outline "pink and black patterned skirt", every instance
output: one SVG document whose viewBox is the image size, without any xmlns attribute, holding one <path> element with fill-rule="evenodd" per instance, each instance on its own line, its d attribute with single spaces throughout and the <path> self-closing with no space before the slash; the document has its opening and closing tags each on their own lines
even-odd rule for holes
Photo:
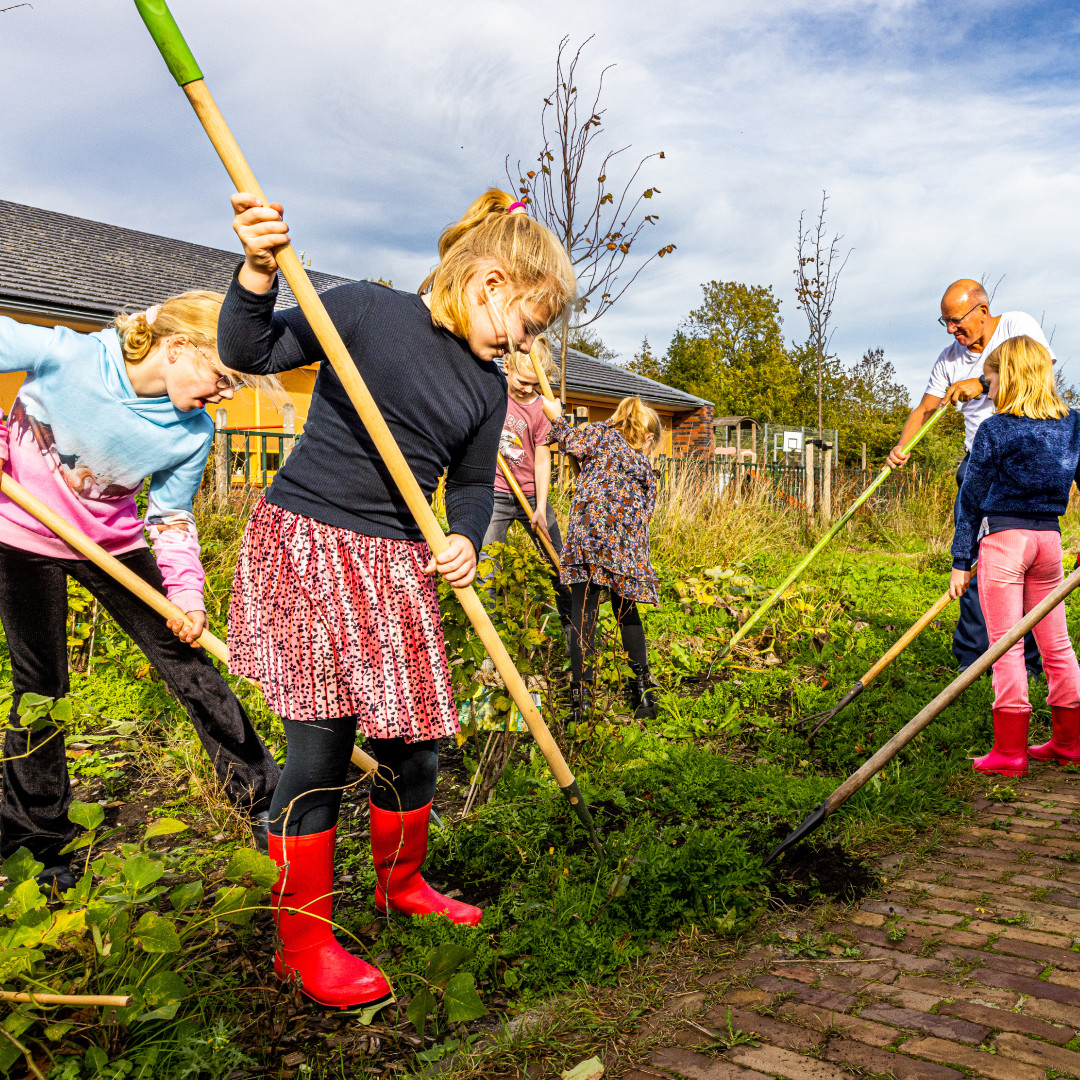
<svg viewBox="0 0 1080 1080">
<path fill-rule="evenodd" d="M 247 525 L 235 573 L 229 616 L 230 671 L 258 682 L 270 709 L 291 720 L 308 721 L 356 715 L 360 732 L 373 738 L 403 737 L 411 741 L 443 737 L 459 730 L 444 646 L 435 580 L 423 573 L 431 554 L 425 542 L 373 537 L 327 525 L 260 500 Z"/>
</svg>

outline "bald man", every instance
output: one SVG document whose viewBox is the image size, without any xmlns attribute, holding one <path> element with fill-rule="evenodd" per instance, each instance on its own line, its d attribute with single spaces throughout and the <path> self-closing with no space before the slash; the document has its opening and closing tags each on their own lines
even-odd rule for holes
<svg viewBox="0 0 1080 1080">
<path fill-rule="evenodd" d="M 1013 311 L 991 316 L 987 293 L 977 281 L 963 278 L 949 286 L 941 300 L 941 316 L 938 321 L 956 340 L 939 355 L 932 370 L 925 393 L 906 421 L 898 443 L 888 454 L 888 463 L 895 468 L 901 468 L 909 458 L 901 451 L 929 419 L 941 403 L 955 404 L 965 417 L 965 454 L 955 474 L 958 488 L 963 484 L 973 440 L 980 424 L 994 411 L 983 376 L 983 360 L 1002 342 L 1013 337 L 1028 336 L 1050 349 L 1039 323 L 1027 313 Z M 961 672 L 990 647 L 977 592 L 977 577 L 960 601 L 960 614 L 953 640 L 952 650 Z M 1043 669 L 1033 636 L 1029 634 L 1025 640 L 1025 655 L 1029 675 L 1038 675 Z"/>
</svg>

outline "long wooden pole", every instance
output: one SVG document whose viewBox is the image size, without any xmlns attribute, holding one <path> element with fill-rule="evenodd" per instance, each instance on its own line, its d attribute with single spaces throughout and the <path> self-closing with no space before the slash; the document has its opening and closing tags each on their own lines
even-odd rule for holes
<svg viewBox="0 0 1080 1080">
<path fill-rule="evenodd" d="M 561 398 L 555 398 L 547 375 L 534 349 L 529 355 L 539 384 L 541 393 L 548 400 L 558 400 L 565 408 L 565 385 L 560 384 Z M 567 453 L 562 454 L 569 464 L 571 474 L 576 477 L 580 471 L 580 467 L 574 455 Z M 561 366 L 561 379 L 565 379 L 565 362 Z M 564 329 L 564 337 L 568 330 L 568 321 Z M 562 358 L 565 360 L 565 351 Z"/>
<path fill-rule="evenodd" d="M 919 635 L 951 602 L 950 594 L 947 590 L 897 641 L 853 686 L 833 708 L 806 718 L 801 723 L 818 720 L 808 736 L 808 740 L 813 738 L 821 728 L 861 694 Z M 976 573 L 975 564 L 973 564 L 971 581 L 975 581 Z"/>
<path fill-rule="evenodd" d="M 526 515 L 531 519 L 533 510 L 524 492 L 502 455 L 498 452 L 497 457 L 498 465 L 503 475 Z M 546 534 L 541 529 L 535 529 L 537 536 L 555 567 L 556 571 L 560 570 L 559 558 Z"/>
<path fill-rule="evenodd" d="M 893 471 L 891 466 L 885 465 L 874 481 L 865 489 L 808 554 L 739 629 L 714 657 L 708 669 L 710 674 L 715 663 L 724 658 L 775 603 L 803 572 Z M 904 454 L 910 453 L 917 444 L 946 411 L 947 406 L 941 405 L 904 448 Z"/>
<path fill-rule="evenodd" d="M 71 524 L 6 473 L 0 473 L 0 491 L 45 526 L 76 552 L 93 563 L 167 620 L 179 618 L 190 626 L 186 613 L 142 578 Z M 206 651 L 227 666 L 229 661 L 228 645 L 208 630 L 204 630 L 197 641 Z M 378 762 L 355 745 L 351 755 L 352 762 L 366 774 L 378 769 Z"/>
<path fill-rule="evenodd" d="M 315 335 L 433 553 L 438 556 L 450 546 L 426 498 L 292 246 L 276 250 L 277 263 Z M 185 93 L 237 190 L 251 194 L 270 205 L 210 92 L 164 0 L 134 0 L 138 10 L 174 77 Z M 534 737 L 561 790 L 586 828 L 598 853 L 604 855 L 592 818 L 574 777 L 473 587 L 455 588 L 459 600 Z"/>
<path fill-rule="evenodd" d="M 1054 590 L 942 691 L 865 763 L 842 783 L 833 793 L 810 814 L 808 818 L 767 857 L 766 864 L 821 826 L 829 816 L 860 789 L 1001 657 L 1080 585 L 1080 569 L 1076 569 Z"/>
<path fill-rule="evenodd" d="M 0 1000 L 18 1003 L 28 1003 L 38 1005 L 70 1005 L 84 1007 L 93 1006 L 116 1007 L 128 1007 L 133 1003 L 133 997 L 129 995 L 78 995 L 43 993 L 33 993 L 9 991 L 0 991 Z"/>
</svg>

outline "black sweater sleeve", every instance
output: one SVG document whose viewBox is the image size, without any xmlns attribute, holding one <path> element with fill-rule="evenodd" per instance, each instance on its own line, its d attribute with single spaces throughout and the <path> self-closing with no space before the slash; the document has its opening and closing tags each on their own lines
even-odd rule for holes
<svg viewBox="0 0 1080 1080">
<path fill-rule="evenodd" d="M 501 413 L 498 408 L 491 410 L 480 428 L 461 454 L 448 467 L 445 496 L 447 517 L 450 532 L 466 535 L 478 554 L 493 512 L 496 460 L 505 414 L 504 406 Z"/>
<path fill-rule="evenodd" d="M 277 279 L 269 292 L 258 294 L 247 289 L 238 281 L 239 265 L 223 302 L 218 325 L 218 352 L 224 364 L 231 369 L 253 375 L 270 375 L 323 361 L 326 357 L 301 309 L 295 305 L 278 314 L 274 311 L 278 293 Z M 360 292 L 354 286 L 346 285 L 329 290 L 321 295 L 324 306 L 347 345 L 367 307 Z"/>
</svg>

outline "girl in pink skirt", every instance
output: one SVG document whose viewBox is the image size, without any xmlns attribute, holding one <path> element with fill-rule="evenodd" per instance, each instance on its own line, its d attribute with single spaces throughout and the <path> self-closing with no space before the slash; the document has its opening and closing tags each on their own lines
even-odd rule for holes
<svg viewBox="0 0 1080 1080">
<path fill-rule="evenodd" d="M 979 426 L 959 499 L 950 592 L 954 599 L 966 591 L 978 543 L 979 593 L 992 645 L 1064 580 L 1059 517 L 1065 512 L 1074 480 L 1080 481 L 1080 413 L 1070 410 L 1056 390 L 1052 358 L 1046 346 L 1025 335 L 1006 340 L 987 357 L 984 368 L 997 412 Z M 1023 640 L 1018 642 L 994 664 L 994 749 L 974 761 L 975 771 L 1018 777 L 1027 774 L 1029 755 L 1038 760 L 1080 764 L 1080 666 L 1068 634 L 1064 604 L 1060 604 L 1033 628 L 1046 673 L 1053 734 L 1049 743 L 1028 748 L 1029 704 Z"/>
<path fill-rule="evenodd" d="M 497 361 L 511 345 L 527 352 L 535 335 L 562 313 L 575 294 L 574 271 L 556 238 L 503 192 L 492 190 L 444 233 L 429 293 L 420 296 L 361 281 L 327 291 L 322 300 L 421 487 L 430 497 L 445 472 L 449 547 L 434 559 L 330 364 L 321 363 L 302 437 L 248 523 L 234 581 L 229 632 L 232 671 L 260 682 L 269 706 L 284 717 L 288 758 L 271 808 L 270 851 L 283 870 L 274 892 L 279 939 L 274 969 L 320 1004 L 347 1007 L 379 1001 L 391 992 L 380 971 L 342 949 L 330 924 L 334 844 L 341 793 L 357 731 L 366 736 L 380 765 L 370 792 L 371 847 L 377 876 L 376 907 L 406 914 L 442 914 L 459 923 L 479 923 L 481 910 L 437 894 L 421 877 L 438 766 L 438 740 L 458 730 L 433 575 L 437 570 L 454 587 L 469 585 L 492 508 L 496 457 L 508 392 Z M 289 242 L 280 206 L 266 207 L 249 194 L 234 195 L 235 227 L 246 257 L 227 295 L 219 323 L 219 350 L 229 365 L 240 371 L 269 375 L 326 359 L 299 308 L 276 313 L 276 248 Z"/>
</svg>

